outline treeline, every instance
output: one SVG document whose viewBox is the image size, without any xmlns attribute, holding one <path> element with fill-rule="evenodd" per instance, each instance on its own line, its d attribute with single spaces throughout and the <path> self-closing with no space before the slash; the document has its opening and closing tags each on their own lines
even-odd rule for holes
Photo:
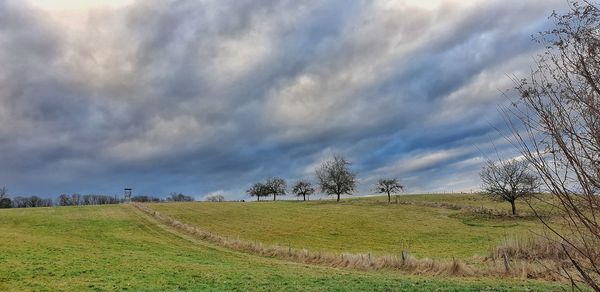
<svg viewBox="0 0 600 292">
<path fill-rule="evenodd" d="M 105 195 L 96 195 L 92 194 L 88 195 L 73 194 L 69 195 L 63 194 L 58 197 L 57 204 L 59 206 L 69 206 L 90 205 L 94 205 L 117 204 L 123 202 L 123 200 L 116 197 L 117 196 Z"/>
<path fill-rule="evenodd" d="M 44 207 L 48 207 L 53 205 L 53 200 L 51 199 L 45 198 L 41 198 L 37 196 L 30 196 L 26 197 L 19 196 L 12 198 L 12 206 L 10 207 L 19 208 Z"/>
<path fill-rule="evenodd" d="M 11 199 L 5 186 L 0 189 L 0 208 L 27 208 L 40 207 L 63 206 L 105 205 L 110 204 L 119 204 L 127 201 L 123 198 L 119 198 L 115 195 L 90 194 L 86 195 L 76 194 L 62 194 L 54 200 L 50 198 L 43 198 L 36 196 L 16 196 Z M 194 201 L 194 197 L 174 192 L 169 194 L 166 198 L 162 198 L 146 195 L 140 195 L 131 197 L 130 201 L 135 202 L 189 202 Z"/>
</svg>

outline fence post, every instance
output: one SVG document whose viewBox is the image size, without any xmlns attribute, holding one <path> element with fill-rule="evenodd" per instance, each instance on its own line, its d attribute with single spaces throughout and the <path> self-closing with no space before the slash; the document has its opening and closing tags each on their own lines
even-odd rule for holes
<svg viewBox="0 0 600 292">
<path fill-rule="evenodd" d="M 407 251 L 402 251 L 402 255 L 401 253 L 402 259 L 402 265 L 405 265 L 406 260 L 407 260 L 409 255 Z"/>
<path fill-rule="evenodd" d="M 509 273 L 510 269 L 509 261 L 508 256 L 505 250 L 503 253 L 503 255 L 505 270 L 506 273 Z"/>
</svg>

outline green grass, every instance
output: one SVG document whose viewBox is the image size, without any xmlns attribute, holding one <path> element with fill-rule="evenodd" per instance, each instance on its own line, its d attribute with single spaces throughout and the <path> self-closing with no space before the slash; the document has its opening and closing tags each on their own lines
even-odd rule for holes
<svg viewBox="0 0 600 292">
<path fill-rule="evenodd" d="M 538 290 L 559 289 L 549 283 L 461 279 L 441 279 L 407 276 L 391 271 L 374 273 L 352 271 L 296 264 L 232 251 L 189 238 L 155 222 L 131 206 L 125 205 L 108 206 L 68 207 L 0 210 L 0 290 L 216 290 L 288 290 L 293 291 L 326 290 L 434 290 L 438 288 L 449 291 L 458 290 L 508 290 L 532 288 Z M 237 204 L 240 211 L 250 205 Z M 283 207 L 292 205 L 282 204 L 270 204 Z M 189 204 L 195 207 L 204 204 Z"/>
<path fill-rule="evenodd" d="M 345 200 L 340 203 L 332 201 L 312 201 L 308 202 L 290 201 L 231 203 L 175 203 L 153 204 L 150 207 L 183 222 L 198 226 L 205 230 L 223 235 L 272 244 L 332 252 L 347 252 L 383 254 L 400 254 L 404 249 L 420 257 L 443 258 L 469 258 L 475 255 L 485 255 L 503 239 L 512 235 L 527 234 L 532 230 L 536 230 L 541 227 L 536 220 L 519 218 L 487 218 L 483 216 L 462 213 L 457 210 L 421 206 L 385 203 L 388 198 L 380 197 Z M 496 207 L 495 202 L 464 196 L 451 201 L 456 203 L 468 202 L 475 205 L 479 204 L 490 207 Z M 422 200 L 429 198 L 433 201 L 439 200 L 434 196 L 403 196 L 403 200 L 415 199 Z"/>
</svg>

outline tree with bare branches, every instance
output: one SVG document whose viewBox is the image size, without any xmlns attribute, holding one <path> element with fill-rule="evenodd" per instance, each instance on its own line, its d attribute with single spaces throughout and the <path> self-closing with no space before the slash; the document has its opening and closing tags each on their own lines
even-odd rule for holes
<svg viewBox="0 0 600 292">
<path fill-rule="evenodd" d="M 287 185 L 286 181 L 282 178 L 278 178 L 277 177 L 273 178 L 269 178 L 264 184 L 267 190 L 268 194 L 273 196 L 273 201 L 275 201 L 277 196 L 282 196 L 286 195 L 287 189 Z"/>
<path fill-rule="evenodd" d="M 260 197 L 263 197 L 271 195 L 270 194 L 269 190 L 265 184 L 261 182 L 258 182 L 254 184 L 245 192 L 248 194 L 252 197 L 253 196 L 257 197 L 257 201 L 260 201 Z"/>
<path fill-rule="evenodd" d="M 12 205 L 12 201 L 8 196 L 8 190 L 4 185 L 1 189 L 0 187 L 0 208 L 10 208 Z"/>
<path fill-rule="evenodd" d="M 339 203 L 341 194 L 351 195 L 357 190 L 357 180 L 355 174 L 351 172 L 349 168 L 350 164 L 346 159 L 340 156 L 334 156 L 333 159 L 323 162 L 321 166 L 316 170 L 316 175 L 319 180 L 319 185 L 322 192 L 328 195 L 336 195 Z"/>
<path fill-rule="evenodd" d="M 549 18 L 554 21 L 554 27 L 550 30 L 539 34 L 535 39 L 546 47 L 545 53 L 538 57 L 530 78 L 517 80 L 520 99 L 506 110 L 508 123 L 512 126 L 513 142 L 537 171 L 552 197 L 541 202 L 550 206 L 563 219 L 559 226 L 539 215 L 540 220 L 552 231 L 578 272 L 579 278 L 569 274 L 572 283 L 583 282 L 600 292 L 600 15 L 599 4 L 587 1 L 580 2 L 570 1 L 570 11 L 562 15 L 555 13 Z M 533 208 L 537 215 L 543 210 Z"/>
<path fill-rule="evenodd" d="M 528 162 L 525 160 L 512 159 L 503 161 L 494 161 L 488 160 L 483 166 L 481 170 L 480 175 L 483 185 L 484 194 L 490 196 L 495 199 L 509 202 L 511 205 L 512 214 L 516 216 L 516 200 L 534 195 L 538 190 L 540 185 L 538 177 L 530 171 Z"/>
<path fill-rule="evenodd" d="M 0 188 L 0 199 L 7 198 L 8 196 L 8 188 L 7 190 L 6 186 L 2 186 L 4 187 Z"/>
<path fill-rule="evenodd" d="M 379 179 L 376 185 L 375 189 L 377 193 L 386 193 L 388 197 L 388 203 L 391 203 L 391 194 L 393 194 L 401 192 L 404 190 L 404 186 L 401 184 L 397 178 L 393 178 L 389 179 L 381 178 L 383 179 Z"/>
<path fill-rule="evenodd" d="M 293 186 L 292 189 L 292 193 L 299 197 L 302 196 L 304 201 L 306 201 L 307 197 L 315 193 L 315 189 L 309 181 L 302 180 L 298 180 Z"/>
<path fill-rule="evenodd" d="M 225 197 L 224 196 L 219 194 L 214 194 L 216 195 L 210 195 L 206 197 L 206 201 L 209 202 L 223 202 L 225 201 Z"/>
</svg>

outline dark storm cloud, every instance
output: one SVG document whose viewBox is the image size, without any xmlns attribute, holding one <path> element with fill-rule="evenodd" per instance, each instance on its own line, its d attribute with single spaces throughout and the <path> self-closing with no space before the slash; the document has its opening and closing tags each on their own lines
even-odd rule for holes
<svg viewBox="0 0 600 292">
<path fill-rule="evenodd" d="M 118 7 L 98 6 L 67 10 L 18 1 L 0 1 L 0 150 L 2 162 L 0 182 L 16 193 L 55 194 L 62 192 L 118 192 L 127 184 L 138 192 L 161 195 L 174 190 L 202 196 L 210 192 L 224 192 L 229 198 L 240 198 L 249 183 L 268 176 L 310 177 L 317 163 L 337 152 L 350 158 L 362 181 L 362 193 L 366 193 L 377 176 L 399 176 L 409 187 L 409 191 L 466 190 L 478 187 L 477 171 L 483 154 L 496 147 L 504 155 L 515 155 L 493 127 L 503 124 L 496 108 L 505 101 L 499 91 L 512 87 L 505 74 L 524 74 L 537 48 L 529 36 L 545 28 L 547 15 L 554 9 L 560 9 L 563 1 L 405 1 L 230 1 L 134 1 Z"/>
</svg>

